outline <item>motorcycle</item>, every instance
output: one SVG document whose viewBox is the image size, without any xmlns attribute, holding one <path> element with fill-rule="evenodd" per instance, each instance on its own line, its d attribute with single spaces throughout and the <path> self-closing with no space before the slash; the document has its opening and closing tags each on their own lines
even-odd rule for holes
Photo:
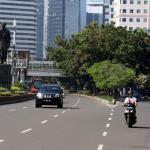
<svg viewBox="0 0 150 150">
<path fill-rule="evenodd" d="M 136 118 L 137 120 L 135 112 L 135 105 L 128 103 L 130 104 L 125 104 L 125 116 L 126 122 L 129 128 L 133 128 L 132 127 L 136 122 Z"/>
</svg>

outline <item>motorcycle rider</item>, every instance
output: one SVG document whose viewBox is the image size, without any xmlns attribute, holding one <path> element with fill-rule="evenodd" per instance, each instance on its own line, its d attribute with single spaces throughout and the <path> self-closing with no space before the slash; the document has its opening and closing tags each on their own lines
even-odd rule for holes
<svg viewBox="0 0 150 150">
<path fill-rule="evenodd" d="M 136 120 L 136 111 L 137 101 L 136 97 L 133 97 L 133 95 L 132 91 L 128 91 L 128 95 L 125 99 L 124 102 L 124 106 L 127 106 L 125 105 L 130 104 L 134 106 L 134 110 L 135 118 Z M 125 118 L 127 122 L 126 110 L 125 108 Z"/>
</svg>

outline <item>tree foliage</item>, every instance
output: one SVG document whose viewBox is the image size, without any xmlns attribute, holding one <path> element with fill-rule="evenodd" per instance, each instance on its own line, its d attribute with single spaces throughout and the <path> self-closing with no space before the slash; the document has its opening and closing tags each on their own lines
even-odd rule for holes
<svg viewBox="0 0 150 150">
<path fill-rule="evenodd" d="M 142 30 L 127 31 L 126 27 L 115 27 L 113 23 L 112 24 L 108 24 L 104 26 L 102 25 L 100 26 L 94 22 L 93 23 L 80 32 L 72 35 L 70 39 L 62 39 L 61 37 L 57 37 L 55 41 L 58 46 L 57 48 L 48 47 L 48 59 L 53 60 L 59 63 L 61 70 L 62 68 L 67 75 L 73 77 L 78 78 L 80 82 L 84 81 L 81 79 L 88 79 L 84 77 L 87 76 L 87 69 L 91 67 L 93 64 L 107 60 L 108 60 L 117 64 L 123 64 L 126 68 L 130 68 L 134 70 L 137 77 L 139 74 L 149 75 L 150 69 L 150 58 L 149 60 L 150 52 L 150 39 L 149 35 Z M 114 83 L 118 79 L 114 78 Z M 117 83 L 112 84 L 113 87 Z M 126 76 L 123 78 L 127 78 Z"/>
<path fill-rule="evenodd" d="M 112 63 L 111 61 L 101 61 L 103 62 L 96 63 L 88 69 L 88 73 L 92 76 L 95 82 L 97 87 L 101 89 L 109 89 L 107 88 L 113 89 L 125 86 L 128 82 L 129 81 L 134 78 L 135 74 L 135 73 L 132 69 L 124 67 L 123 65 L 119 64 Z"/>
</svg>

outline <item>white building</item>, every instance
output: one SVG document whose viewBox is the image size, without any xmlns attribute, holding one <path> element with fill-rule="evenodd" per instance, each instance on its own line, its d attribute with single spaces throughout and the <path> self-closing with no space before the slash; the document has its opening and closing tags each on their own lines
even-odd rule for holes
<svg viewBox="0 0 150 150">
<path fill-rule="evenodd" d="M 116 26 L 120 26 L 127 27 L 128 30 L 133 30 L 137 28 L 141 28 L 147 31 L 148 30 L 150 29 L 150 0 L 114 0 L 114 17 L 113 21 L 114 21 Z"/>
<path fill-rule="evenodd" d="M 6 27 L 10 30 L 11 34 L 11 38 L 13 38 L 13 21 L 15 17 L 16 19 L 16 50 L 29 50 L 30 52 L 30 57 L 31 59 L 35 59 L 36 57 L 36 0 L 14 0 L 0 0 L 0 22 L 6 22 L 7 26 Z M 11 48 L 9 49 L 12 49 L 12 45 L 13 39 L 11 41 Z"/>
</svg>

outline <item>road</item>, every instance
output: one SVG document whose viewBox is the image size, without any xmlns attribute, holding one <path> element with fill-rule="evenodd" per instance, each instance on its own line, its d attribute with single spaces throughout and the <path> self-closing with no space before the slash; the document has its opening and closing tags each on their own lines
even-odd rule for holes
<svg viewBox="0 0 150 150">
<path fill-rule="evenodd" d="M 137 112 L 138 121 L 134 128 L 127 128 L 124 120 L 123 111 L 124 108 L 119 104 L 112 106 L 107 105 L 96 99 L 75 95 L 67 95 L 64 100 L 64 109 L 59 109 L 54 106 L 45 106 L 42 108 L 35 108 L 34 104 L 34 100 L 32 101 L 15 104 L 0 106 L 0 150 L 150 150 L 150 116 L 149 118 L 150 110 L 150 102 L 139 102 Z"/>
</svg>

